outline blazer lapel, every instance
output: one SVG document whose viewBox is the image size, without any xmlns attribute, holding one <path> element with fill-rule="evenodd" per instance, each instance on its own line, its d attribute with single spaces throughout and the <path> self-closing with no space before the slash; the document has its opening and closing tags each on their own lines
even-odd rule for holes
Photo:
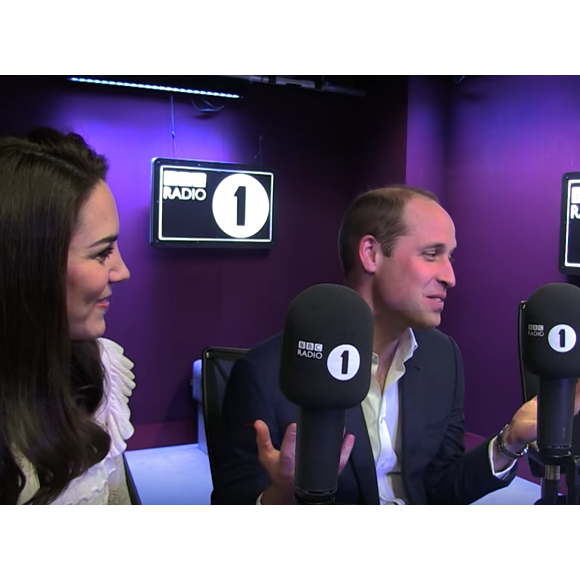
<svg viewBox="0 0 580 580">
<path fill-rule="evenodd" d="M 375 465 L 367 429 L 361 405 L 355 407 L 347 410 L 346 415 L 346 429 L 355 436 L 355 443 L 350 457 L 350 461 L 356 478 L 359 484 L 363 504 L 378 504 L 379 502 Z"/>
<path fill-rule="evenodd" d="M 427 411 L 425 407 L 425 403 L 426 399 L 425 394 L 428 387 L 427 378 L 421 371 L 421 365 L 411 359 L 407 364 L 406 372 L 401 379 L 400 388 L 400 414 L 402 425 L 401 435 L 402 437 L 402 454 L 404 458 L 409 451 L 409 444 L 421 434 L 421 429 L 425 423 L 425 415 Z"/>
</svg>

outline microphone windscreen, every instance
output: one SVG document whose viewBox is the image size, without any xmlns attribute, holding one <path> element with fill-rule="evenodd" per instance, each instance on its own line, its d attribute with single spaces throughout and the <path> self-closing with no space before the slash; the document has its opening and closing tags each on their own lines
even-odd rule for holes
<svg viewBox="0 0 580 580">
<path fill-rule="evenodd" d="M 329 284 L 319 284 L 306 289 L 293 300 L 287 312 L 283 335 L 279 380 L 281 389 L 286 398 L 302 408 L 319 409 L 348 409 L 360 403 L 367 395 L 370 385 L 373 337 L 373 319 L 369 306 L 356 291 L 343 285 Z"/>
<path fill-rule="evenodd" d="M 578 344 L 578 338 L 580 331 L 580 288 L 568 283 L 552 283 L 541 287 L 533 293 L 525 304 L 523 310 L 522 355 L 523 363 L 526 369 L 542 378 L 552 379 L 580 377 L 580 348 Z"/>
</svg>

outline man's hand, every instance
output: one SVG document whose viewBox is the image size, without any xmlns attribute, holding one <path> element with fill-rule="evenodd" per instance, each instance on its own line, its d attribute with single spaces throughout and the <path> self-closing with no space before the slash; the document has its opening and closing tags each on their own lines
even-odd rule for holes
<svg viewBox="0 0 580 580">
<path fill-rule="evenodd" d="M 520 451 L 526 446 L 537 439 L 537 397 L 534 397 L 522 405 L 515 413 L 504 434 L 504 442 L 507 449 L 515 454 Z M 496 441 L 495 444 L 494 465 L 497 471 L 501 471 L 509 465 L 511 460 L 500 455 Z M 580 413 L 580 379 L 577 380 L 576 385 L 574 415 Z"/>
<path fill-rule="evenodd" d="M 514 415 L 510 423 L 505 439 L 506 447 L 511 451 L 516 452 L 521 450 L 528 444 L 537 439 L 537 396 L 523 404 Z M 580 378 L 576 383 L 576 387 L 574 411 L 575 416 L 580 410 Z"/>
<path fill-rule="evenodd" d="M 275 449 L 271 441 L 269 429 L 265 422 L 258 420 L 254 423 L 259 459 L 269 476 L 272 484 L 265 491 L 261 500 L 261 504 L 288 504 L 295 503 L 294 496 L 294 480 L 296 437 L 296 422 L 288 425 L 279 450 Z M 344 469 L 354 446 L 354 435 L 347 433 L 344 438 L 341 450 L 339 466 L 339 474 Z"/>
</svg>

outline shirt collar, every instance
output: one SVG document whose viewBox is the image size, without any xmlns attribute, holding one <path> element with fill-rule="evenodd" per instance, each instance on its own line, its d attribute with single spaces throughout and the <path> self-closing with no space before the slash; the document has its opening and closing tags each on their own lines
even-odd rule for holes
<svg viewBox="0 0 580 580">
<path fill-rule="evenodd" d="M 413 330 L 409 327 L 403 334 L 400 339 L 395 353 L 395 357 L 400 357 L 401 362 L 403 363 L 409 360 L 413 355 L 418 346 Z M 375 370 L 378 365 L 379 359 L 377 354 L 373 351 L 372 356 L 372 365 Z"/>
</svg>

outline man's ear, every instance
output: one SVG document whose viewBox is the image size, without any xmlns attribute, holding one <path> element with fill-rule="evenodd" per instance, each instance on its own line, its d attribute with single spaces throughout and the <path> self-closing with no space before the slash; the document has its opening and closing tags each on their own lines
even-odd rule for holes
<svg viewBox="0 0 580 580">
<path fill-rule="evenodd" d="M 382 255 L 382 251 L 378 242 L 374 236 L 370 235 L 366 235 L 359 240 L 358 249 L 358 257 L 363 271 L 370 274 L 375 273 L 378 265 L 378 258 Z"/>
</svg>

